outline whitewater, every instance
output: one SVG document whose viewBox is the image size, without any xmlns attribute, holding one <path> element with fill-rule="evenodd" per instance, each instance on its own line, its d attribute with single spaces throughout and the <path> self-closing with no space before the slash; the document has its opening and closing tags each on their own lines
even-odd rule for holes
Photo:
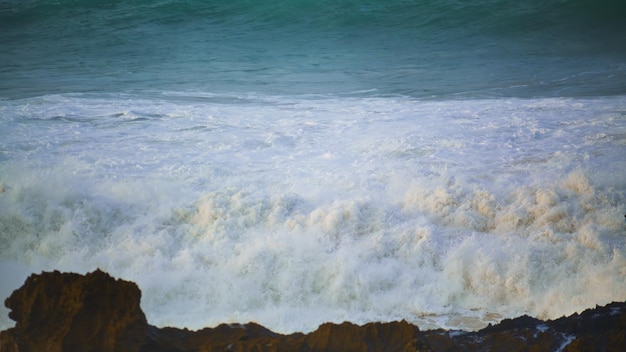
<svg viewBox="0 0 626 352">
<path fill-rule="evenodd" d="M 626 299 L 625 196 L 626 98 L 566 99 L 503 99 L 427 101 L 415 99 L 184 95 L 169 92 L 149 99 L 125 95 L 99 96 L 72 94 L 4 101 L 1 110 L 2 155 L 0 211 L 2 250 L 2 296 L 8 296 L 31 271 L 54 270 L 85 272 L 100 268 L 137 283 L 143 292 L 142 305 L 151 324 L 197 328 L 228 322 L 255 321 L 281 332 L 310 331 L 323 322 L 408 320 L 426 327 L 474 328 L 523 313 L 551 319 L 599 304 Z M 5 310 L 3 328 L 10 326 Z"/>
<path fill-rule="evenodd" d="M 99 268 L 116 277 L 136 282 L 142 292 L 141 306 L 151 324 L 195 329 L 225 323 L 257 322 L 277 332 L 311 331 L 324 322 L 406 320 L 423 328 L 475 329 L 523 314 L 549 320 L 626 298 L 626 29 L 623 2 L 607 0 L 491 1 L 344 0 L 328 1 L 92 0 L 0 0 L 0 300 L 9 296 L 32 273 L 55 270 L 85 273 Z M 13 325 L 4 306 L 0 310 L 0 330 Z"/>
</svg>

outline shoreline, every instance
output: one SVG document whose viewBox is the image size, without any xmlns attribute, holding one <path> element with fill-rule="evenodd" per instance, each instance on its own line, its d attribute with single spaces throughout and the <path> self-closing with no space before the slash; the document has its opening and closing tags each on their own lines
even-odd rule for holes
<svg viewBox="0 0 626 352">
<path fill-rule="evenodd" d="M 159 328 L 149 324 L 140 306 L 141 292 L 135 283 L 114 278 L 99 269 L 85 275 L 72 273 L 48 272 L 30 275 L 23 286 L 13 292 L 4 305 L 11 310 L 8 316 L 16 322 L 16 326 L 0 332 L 0 352 L 91 350 L 89 351 L 134 351 L 179 352 L 228 350 L 239 351 L 450 351 L 455 350 L 478 351 L 488 350 L 493 351 L 618 351 L 626 345 L 626 302 L 615 302 L 602 307 L 598 306 L 567 317 L 545 321 L 527 316 L 503 320 L 478 331 L 446 330 L 422 330 L 417 326 L 404 321 L 368 323 L 360 326 L 349 322 L 323 324 L 310 333 L 279 334 L 253 322 L 242 324 L 223 324 L 194 331 L 170 327 Z"/>
</svg>

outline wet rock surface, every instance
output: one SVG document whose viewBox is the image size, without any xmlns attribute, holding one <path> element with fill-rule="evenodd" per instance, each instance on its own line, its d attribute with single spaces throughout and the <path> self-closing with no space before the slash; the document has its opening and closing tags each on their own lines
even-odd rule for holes
<svg viewBox="0 0 626 352">
<path fill-rule="evenodd" d="M 5 304 L 11 311 L 9 317 L 16 321 L 16 326 L 0 333 L 0 352 L 51 351 L 138 351 L 145 352 L 223 351 L 508 351 L 626 351 L 626 302 L 616 302 L 552 321 L 543 321 L 527 316 L 506 320 L 476 332 L 437 330 L 422 331 L 416 326 L 405 322 L 371 323 L 360 326 L 347 322 L 340 324 L 325 323 L 309 334 L 298 333 L 287 335 L 275 333 L 258 324 L 225 324 L 196 331 L 168 327 L 160 328 L 149 325 L 140 307 L 141 292 L 135 283 L 113 278 L 106 273 L 99 270 L 84 275 L 54 272 L 31 275 L 22 286 L 6 299 Z"/>
</svg>

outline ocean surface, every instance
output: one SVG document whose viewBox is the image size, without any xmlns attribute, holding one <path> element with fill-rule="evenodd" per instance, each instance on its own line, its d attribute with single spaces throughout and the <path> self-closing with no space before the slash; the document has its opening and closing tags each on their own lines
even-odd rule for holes
<svg viewBox="0 0 626 352">
<path fill-rule="evenodd" d="M 141 304 L 151 324 L 195 329 L 225 322 L 257 322 L 277 332 L 311 331 L 324 322 L 367 322 L 405 319 L 424 328 L 474 329 L 523 314 L 552 319 L 626 297 L 626 3 L 618 1 L 564 0 L 521 1 L 297 0 L 268 1 L 154 0 L 0 0 L 0 299 L 4 299 L 33 272 L 56 270 L 85 273 L 100 268 L 119 278 L 135 281 L 143 292 Z M 0 330 L 13 326 L 4 307 L 0 311 Z"/>
</svg>

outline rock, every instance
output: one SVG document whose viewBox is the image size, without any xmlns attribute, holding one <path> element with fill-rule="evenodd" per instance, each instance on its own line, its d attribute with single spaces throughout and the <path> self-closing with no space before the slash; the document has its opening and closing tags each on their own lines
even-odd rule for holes
<svg viewBox="0 0 626 352">
<path fill-rule="evenodd" d="M 426 339 L 435 351 L 501 351 L 505 352 L 520 351 L 616 351 L 626 351 L 626 302 L 622 302 L 587 310 L 581 313 L 551 321 L 543 321 L 526 316 L 503 320 L 500 324 L 488 327 L 477 332 L 447 332 L 443 330 L 428 331 L 424 333 Z"/>
<path fill-rule="evenodd" d="M 104 272 L 98 270 L 84 276 L 76 274 L 62 274 L 56 271 L 39 275 L 31 275 L 22 287 L 14 292 L 5 302 L 6 307 L 10 309 L 9 317 L 17 322 L 15 327 L 3 332 L 1 350 L 11 351 L 14 346 L 19 346 L 19 351 L 46 351 L 50 352 L 63 351 L 138 351 L 144 343 L 147 326 L 145 316 L 139 305 L 141 294 L 139 289 L 134 283 L 113 279 Z"/>
<path fill-rule="evenodd" d="M 563 351 L 612 351 L 617 352 L 626 350 L 626 304 L 614 302 L 606 306 L 584 311 L 579 315 L 555 320 L 553 324 L 566 333 L 572 336 L 573 341 L 564 348 Z"/>
<path fill-rule="evenodd" d="M 322 325 L 315 331 L 305 337 L 302 350 L 319 351 L 411 351 L 425 351 L 430 350 L 421 335 L 418 327 L 410 324 L 405 321 L 400 322 L 380 323 L 370 323 L 363 326 L 358 326 L 351 323 L 345 322 L 339 325 L 327 323 Z"/>
<path fill-rule="evenodd" d="M 304 352 L 325 351 L 383 352 L 436 351 L 623 351 L 626 346 L 626 302 L 610 304 L 552 321 L 543 321 L 527 316 L 504 320 L 499 324 L 474 332 L 437 330 L 423 331 L 406 321 L 382 323 L 371 323 L 360 326 L 347 322 L 339 324 L 325 323 L 309 334 L 298 333 L 287 335 L 277 334 L 258 324 L 225 324 L 196 331 L 168 327 L 158 328 L 148 324 L 140 307 L 141 292 L 134 283 L 115 279 L 100 270 L 84 275 L 54 272 L 30 276 L 22 286 L 6 299 L 5 304 L 11 311 L 8 316 L 16 322 L 16 326 L 0 333 L 0 352 L 60 351 L 183 352 L 236 351 L 300 351 Z"/>
</svg>

